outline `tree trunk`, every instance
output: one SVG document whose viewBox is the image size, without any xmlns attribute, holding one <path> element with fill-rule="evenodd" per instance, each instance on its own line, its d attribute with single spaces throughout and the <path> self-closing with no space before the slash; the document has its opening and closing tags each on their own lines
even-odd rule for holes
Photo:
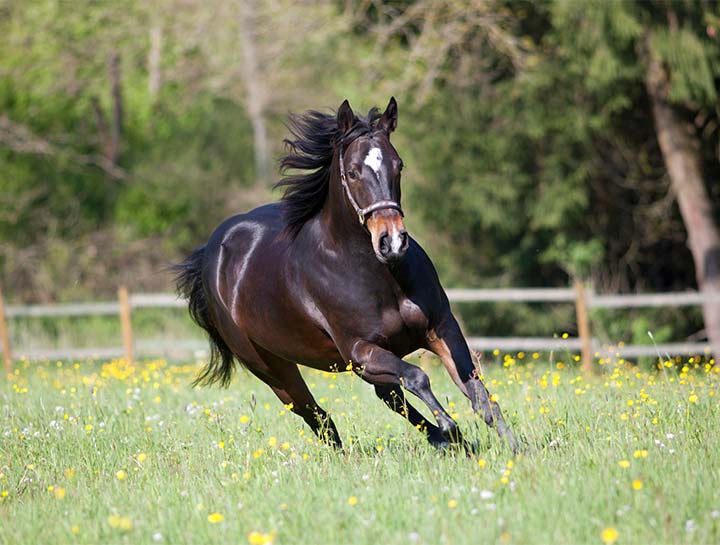
<svg viewBox="0 0 720 545">
<path fill-rule="evenodd" d="M 242 4 L 241 23 L 241 39 L 243 54 L 242 72 L 245 81 L 247 110 L 253 129 L 256 176 L 260 179 L 265 179 L 269 173 L 269 150 L 264 113 L 263 94 L 258 66 L 258 55 L 256 45 L 256 0 L 244 0 Z"/>
<path fill-rule="evenodd" d="M 112 112 L 110 129 L 109 148 L 107 152 L 107 158 L 113 166 L 117 166 L 119 160 L 122 130 L 123 108 L 121 86 L 120 56 L 117 50 L 113 50 L 109 57 L 109 73 L 111 89 Z"/>
<path fill-rule="evenodd" d="M 642 54 L 646 70 L 645 84 L 650 99 L 659 144 L 688 236 L 687 243 L 693 257 L 698 288 L 703 292 L 720 294 L 720 233 L 714 220 L 712 206 L 702 176 L 700 161 L 700 144 L 692 126 L 680 117 L 668 100 L 669 81 L 667 72 L 658 58 L 654 56 L 647 36 Z M 706 331 L 716 360 L 720 359 L 720 300 L 710 300 L 702 306 Z"/>
<path fill-rule="evenodd" d="M 162 39 L 162 28 L 159 23 L 155 23 L 150 30 L 150 47 L 148 57 L 148 90 L 151 102 L 154 106 L 156 102 L 160 91 L 161 83 L 161 61 Z"/>
</svg>

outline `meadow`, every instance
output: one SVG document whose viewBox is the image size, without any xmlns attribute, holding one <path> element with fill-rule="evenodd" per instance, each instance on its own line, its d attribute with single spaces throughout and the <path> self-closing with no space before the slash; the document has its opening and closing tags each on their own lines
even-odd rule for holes
<svg viewBox="0 0 720 545">
<path fill-rule="evenodd" d="M 596 376 L 582 375 L 573 355 L 495 354 L 483 364 L 485 380 L 525 445 L 524 454 L 514 457 L 475 415 L 436 359 L 424 355 L 418 361 L 431 375 L 434 391 L 479 448 L 470 458 L 460 451 L 435 451 L 421 434 L 380 402 L 369 386 L 353 375 L 304 371 L 318 402 L 332 414 L 346 446 L 341 453 L 319 443 L 300 419 L 283 406 L 265 385 L 241 370 L 228 390 L 190 387 L 199 366 L 155 360 L 128 365 L 123 361 L 17 362 L 15 373 L 0 383 L 0 543 L 150 543 L 351 544 L 577 543 L 720 543 L 720 402 L 718 369 L 694 358 L 659 361 L 656 369 L 638 368 L 620 359 L 599 362 Z"/>
</svg>

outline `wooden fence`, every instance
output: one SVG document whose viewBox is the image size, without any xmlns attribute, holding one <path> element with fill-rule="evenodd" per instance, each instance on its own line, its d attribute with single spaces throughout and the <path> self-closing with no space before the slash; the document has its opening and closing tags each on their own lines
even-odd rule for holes
<svg viewBox="0 0 720 545">
<path fill-rule="evenodd" d="M 129 294 L 125 287 L 119 287 L 117 301 L 46 305 L 5 305 L 0 291 L 0 344 L 6 371 L 11 373 L 13 356 L 34 359 L 107 358 L 122 356 L 132 362 L 136 353 L 144 356 L 174 353 L 185 353 L 207 349 L 207 342 L 201 339 L 181 341 L 161 342 L 134 339 L 132 331 L 132 310 L 142 308 L 185 308 L 187 303 L 172 294 Z M 587 371 L 591 368 L 594 354 L 620 354 L 624 357 L 706 354 L 710 352 L 710 344 L 701 342 L 686 342 L 655 345 L 630 345 L 614 346 L 604 345 L 592 337 L 588 310 L 598 308 L 612 309 L 646 307 L 698 306 L 706 302 L 720 302 L 720 293 L 687 292 L 625 295 L 601 295 L 585 289 L 581 283 L 577 283 L 571 288 L 456 289 L 446 290 L 450 301 L 455 304 L 471 302 L 479 303 L 502 302 L 564 303 L 575 304 L 578 338 L 488 337 L 468 336 L 468 344 L 474 350 L 485 351 L 498 349 L 504 351 L 541 351 L 562 350 L 580 352 L 583 366 Z M 95 315 L 115 315 L 119 317 L 122 331 L 122 346 L 78 349 L 24 350 L 20 348 L 11 349 L 8 321 L 18 317 L 89 316 Z"/>
</svg>

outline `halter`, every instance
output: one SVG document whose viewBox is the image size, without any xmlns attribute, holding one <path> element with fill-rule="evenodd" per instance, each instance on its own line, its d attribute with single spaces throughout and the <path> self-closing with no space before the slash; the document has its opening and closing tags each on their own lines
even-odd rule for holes
<svg viewBox="0 0 720 545">
<path fill-rule="evenodd" d="M 347 197 L 358 216 L 359 222 L 364 228 L 369 215 L 378 210 L 387 209 L 396 209 L 404 218 L 404 213 L 399 203 L 391 200 L 380 200 L 364 208 L 361 208 L 350 191 L 347 181 L 345 172 L 343 154 L 341 150 L 339 157 L 340 178 Z"/>
</svg>

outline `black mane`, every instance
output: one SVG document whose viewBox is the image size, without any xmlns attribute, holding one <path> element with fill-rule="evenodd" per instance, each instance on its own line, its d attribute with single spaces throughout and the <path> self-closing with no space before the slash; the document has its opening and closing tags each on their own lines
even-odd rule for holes
<svg viewBox="0 0 720 545">
<path fill-rule="evenodd" d="M 274 187 L 286 187 L 282 199 L 286 229 L 292 236 L 296 236 L 304 224 L 321 210 L 327 197 L 330 177 L 330 170 L 334 152 L 338 146 L 345 147 L 359 136 L 373 132 L 380 115 L 377 108 L 372 108 L 366 117 L 356 116 L 352 128 L 341 136 L 335 115 L 310 110 L 304 115 L 290 114 L 288 128 L 293 137 L 283 140 L 289 152 L 280 162 L 281 173 L 285 174 L 289 169 L 309 172 L 286 175 Z"/>
</svg>

